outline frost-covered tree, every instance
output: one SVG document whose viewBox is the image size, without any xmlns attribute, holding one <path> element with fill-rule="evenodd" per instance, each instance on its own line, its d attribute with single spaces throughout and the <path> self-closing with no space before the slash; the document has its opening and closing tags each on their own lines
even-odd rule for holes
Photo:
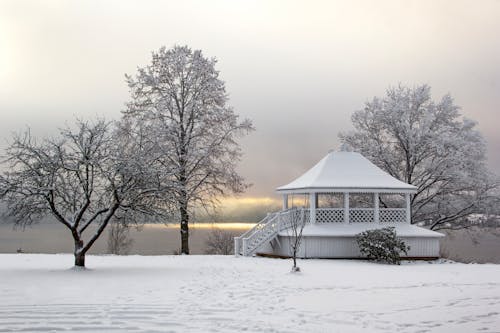
<svg viewBox="0 0 500 333">
<path fill-rule="evenodd" d="M 144 68 L 139 68 L 136 76 L 126 76 L 131 94 L 131 99 L 124 114 L 125 118 L 148 135 L 148 140 L 156 145 L 157 150 L 163 154 L 162 164 L 170 174 L 171 169 L 175 173 L 170 179 L 174 185 L 173 192 L 180 222 L 181 244 L 181 252 L 189 255 L 189 221 L 194 209 L 202 207 L 208 209 L 217 206 L 219 198 L 228 193 L 240 193 L 247 187 L 243 179 L 236 171 L 236 166 L 240 159 L 241 151 L 235 139 L 253 130 L 251 120 L 240 120 L 229 105 L 224 81 L 219 78 L 219 72 L 215 69 L 216 59 L 206 59 L 200 50 L 192 50 L 186 46 L 176 46 L 171 49 L 162 48 L 157 52 L 152 52 L 152 63 Z"/>
<path fill-rule="evenodd" d="M 77 121 L 75 129 L 68 128 L 62 129 L 57 137 L 35 140 L 28 131 L 14 137 L 6 152 L 5 164 L 7 171 L 0 176 L 0 196 L 6 203 L 7 209 L 5 214 L 14 219 L 15 223 L 23 226 L 42 221 L 48 221 L 44 217 L 51 216 L 69 230 L 74 241 L 75 266 L 85 266 L 85 255 L 95 242 L 101 235 L 112 218 L 123 216 L 136 220 L 144 216 L 163 215 L 165 210 L 165 194 L 160 194 L 155 167 L 147 164 L 153 154 L 121 135 L 119 130 L 114 130 L 111 124 L 101 120 L 94 122 Z"/>
<path fill-rule="evenodd" d="M 362 154 L 391 175 L 403 181 L 418 187 L 418 192 L 411 197 L 412 219 L 413 223 L 423 222 L 433 229 L 456 229 L 468 225 L 468 217 L 475 213 L 486 214 L 496 198 L 494 190 L 499 186 L 486 167 L 486 147 L 485 142 L 474 121 L 464 118 L 450 96 L 446 95 L 438 101 L 431 100 L 431 88 L 426 85 L 411 88 L 400 85 L 389 89 L 383 98 L 376 97 L 365 105 L 364 109 L 355 112 L 352 117 L 354 131 L 340 134 L 340 138 L 343 143 Z"/>
</svg>

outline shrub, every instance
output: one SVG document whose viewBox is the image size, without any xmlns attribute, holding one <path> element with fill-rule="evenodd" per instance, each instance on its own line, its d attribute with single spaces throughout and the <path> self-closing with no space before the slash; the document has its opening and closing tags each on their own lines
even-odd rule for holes
<svg viewBox="0 0 500 333">
<path fill-rule="evenodd" d="M 404 241 L 397 237 L 394 227 L 387 227 L 387 228 L 368 230 L 358 234 L 356 238 L 361 254 L 369 259 L 381 262 L 385 262 L 391 264 L 400 264 L 400 253 L 406 254 L 410 247 L 405 245 Z"/>
<path fill-rule="evenodd" d="M 210 233 L 205 243 L 206 247 L 205 253 L 208 254 L 228 255 L 234 253 L 234 239 L 235 235 L 233 233 L 219 229 L 220 228 L 213 228 Z"/>
</svg>

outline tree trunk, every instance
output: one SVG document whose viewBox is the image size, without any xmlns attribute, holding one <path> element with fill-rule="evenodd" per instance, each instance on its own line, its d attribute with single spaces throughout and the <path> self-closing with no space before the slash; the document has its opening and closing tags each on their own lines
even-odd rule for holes
<svg viewBox="0 0 500 333">
<path fill-rule="evenodd" d="M 184 254 L 189 254 L 189 227 L 188 222 L 189 224 L 189 215 L 187 209 L 187 204 L 183 203 L 181 203 L 180 211 L 181 217 L 180 231 L 181 235 L 181 253 Z"/>
<path fill-rule="evenodd" d="M 75 266 L 80 267 L 85 267 L 85 253 L 81 253 L 79 254 L 75 254 Z"/>
<path fill-rule="evenodd" d="M 185 157 L 187 153 L 186 148 L 184 141 L 185 137 L 185 133 L 183 129 L 181 131 L 181 153 L 179 161 L 180 166 L 179 175 L 179 182 L 181 187 L 179 200 L 178 200 L 180 211 L 181 222 L 180 226 L 181 240 L 181 254 L 189 254 L 189 227 L 188 200 L 187 185 L 186 166 L 186 162 Z"/>
<path fill-rule="evenodd" d="M 76 239 L 74 240 L 75 244 L 75 248 L 74 252 L 75 260 L 75 266 L 80 267 L 85 267 L 85 252 L 82 252 L 81 250 L 83 246 L 83 241 L 79 239 Z"/>
</svg>

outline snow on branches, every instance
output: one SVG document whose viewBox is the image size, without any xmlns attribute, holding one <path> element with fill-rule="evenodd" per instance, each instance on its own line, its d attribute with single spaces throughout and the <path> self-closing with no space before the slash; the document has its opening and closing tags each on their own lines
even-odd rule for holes
<svg viewBox="0 0 500 333">
<path fill-rule="evenodd" d="M 219 72 L 215 69 L 216 59 L 206 59 L 200 50 L 192 50 L 186 46 L 176 46 L 171 49 L 162 48 L 157 52 L 153 52 L 151 65 L 138 69 L 136 76 L 126 76 L 130 90 L 131 98 L 124 113 L 124 119 L 133 124 L 135 130 L 145 134 L 146 140 L 153 145 L 161 157 L 161 164 L 167 171 L 173 186 L 177 209 L 180 216 L 182 253 L 189 253 L 188 239 L 189 235 L 188 225 L 190 218 L 190 213 L 194 207 L 212 208 L 218 205 L 217 199 L 228 192 L 241 194 L 247 187 L 243 179 L 236 171 L 236 166 L 240 159 L 241 151 L 235 140 L 253 130 L 251 121 L 247 119 L 241 121 L 229 105 L 224 81 L 219 78 Z"/>
<path fill-rule="evenodd" d="M 364 109 L 355 112 L 352 117 L 354 132 L 339 134 L 341 141 L 361 153 L 392 176 L 418 187 L 418 191 L 412 198 L 412 223 L 426 223 L 431 229 L 460 228 L 467 225 L 467 217 L 473 214 L 485 214 L 497 198 L 493 191 L 498 187 L 498 183 L 486 168 L 486 144 L 474 121 L 462 117 L 457 106 L 449 94 L 436 102 L 431 99 L 430 86 L 424 85 L 411 88 L 400 85 L 389 89 L 383 98 L 376 97 L 365 105 Z"/>
<path fill-rule="evenodd" d="M 14 219 L 17 224 L 26 225 L 41 221 L 43 217 L 51 216 L 70 230 L 75 244 L 75 266 L 84 266 L 85 254 L 100 236 L 112 218 L 127 216 L 128 221 L 142 217 L 164 215 L 168 194 L 160 191 L 156 170 L 148 165 L 151 161 L 149 151 L 124 137 L 121 132 L 103 120 L 93 122 L 77 121 L 74 130 L 68 127 L 60 130 L 57 137 L 44 139 L 37 142 L 28 132 L 15 136 L 7 151 L 5 163 L 10 167 L 0 178 L 0 193 L 7 205 L 6 214 Z M 84 233 L 92 225 L 96 225 L 89 237 L 84 238 Z"/>
</svg>

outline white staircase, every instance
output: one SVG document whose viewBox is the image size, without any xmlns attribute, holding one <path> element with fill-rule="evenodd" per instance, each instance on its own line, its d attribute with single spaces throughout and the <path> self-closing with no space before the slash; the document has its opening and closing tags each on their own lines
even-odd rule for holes
<svg viewBox="0 0 500 333">
<path fill-rule="evenodd" d="M 306 221 L 305 216 L 306 209 L 295 209 L 290 209 L 273 213 L 269 213 L 266 217 L 249 230 L 242 235 L 234 238 L 235 255 L 250 256 L 254 255 L 261 246 L 267 242 L 271 242 L 275 239 L 279 232 L 288 229 L 294 225 L 301 225 Z"/>
</svg>

